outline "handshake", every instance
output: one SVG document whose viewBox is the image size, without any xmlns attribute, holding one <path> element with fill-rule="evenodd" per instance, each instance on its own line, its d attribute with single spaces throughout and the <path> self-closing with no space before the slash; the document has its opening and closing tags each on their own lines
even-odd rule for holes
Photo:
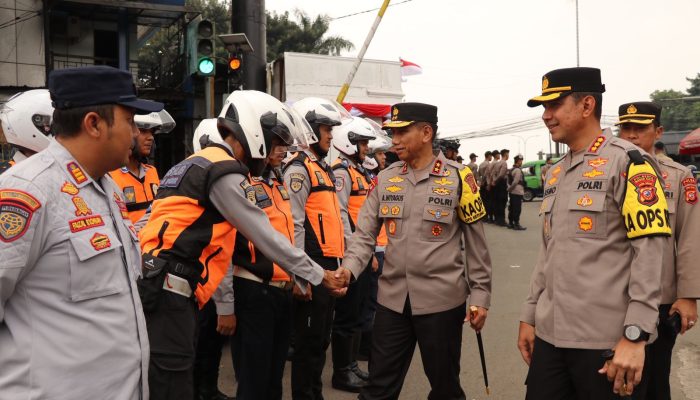
<svg viewBox="0 0 700 400">
<path fill-rule="evenodd" d="M 346 293 L 352 277 L 351 271 L 343 267 L 339 267 L 336 271 L 324 270 L 324 275 L 322 283 L 329 291 L 332 296 L 337 297 L 343 297 Z"/>
</svg>

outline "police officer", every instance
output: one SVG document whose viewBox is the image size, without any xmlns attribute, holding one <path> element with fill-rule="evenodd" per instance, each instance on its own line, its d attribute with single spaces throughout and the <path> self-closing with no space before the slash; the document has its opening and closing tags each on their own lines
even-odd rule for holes
<svg viewBox="0 0 700 400">
<path fill-rule="evenodd" d="M 500 226 L 506 227 L 505 214 L 506 205 L 508 200 L 507 181 L 507 176 L 508 172 L 507 161 L 509 157 L 509 149 L 504 149 L 500 151 L 500 158 L 495 161 L 491 169 L 491 181 L 492 201 L 494 205 L 495 223 Z"/>
<path fill-rule="evenodd" d="M 653 160 L 635 145 L 613 136 L 609 130 L 600 131 L 603 86 L 599 70 L 594 68 L 566 68 L 548 72 L 542 79 L 542 94 L 528 101 L 528 106 L 544 105 L 543 120 L 555 142 L 566 144 L 571 150 L 548 171 L 540 214 L 543 218 L 540 252 L 531 280 L 530 291 L 521 311 L 518 346 L 529 368 L 527 380 L 527 399 L 611 399 L 628 394 L 640 383 L 645 356 L 645 345 L 655 333 L 659 302 L 663 239 L 670 234 L 668 211 L 661 181 L 656 173 Z M 614 349 L 614 357 L 606 363 L 603 358 L 605 350 Z"/>
<path fill-rule="evenodd" d="M 332 273 L 326 272 L 297 249 L 291 246 L 287 238 L 272 227 L 265 213 L 256 206 L 256 202 L 266 200 L 267 193 L 253 186 L 247 174 L 259 177 L 264 169 L 267 156 L 274 146 L 291 143 L 292 132 L 296 127 L 279 101 L 264 93 L 253 91 L 235 91 L 226 100 L 218 120 L 218 128 L 222 141 L 213 143 L 172 168 L 162 179 L 148 222 L 140 232 L 145 278 L 139 282 L 151 343 L 151 362 L 149 372 L 152 399 L 193 399 L 192 372 L 196 338 L 196 310 L 207 302 L 220 283 L 229 267 L 237 233 L 244 235 L 267 257 L 288 271 L 313 284 L 336 287 Z"/>
<path fill-rule="evenodd" d="M 514 163 L 513 167 L 509 173 L 510 178 L 507 190 L 510 197 L 508 219 L 508 228 L 520 231 L 526 230 L 526 228 L 520 225 L 520 217 L 522 209 L 522 204 L 525 184 L 522 171 L 520 167 L 522 166 L 523 156 L 518 154 L 514 159 Z"/>
<path fill-rule="evenodd" d="M 159 111 L 161 112 L 135 116 L 135 121 L 139 131 L 135 141 L 135 146 L 126 165 L 109 173 L 123 191 L 130 220 L 135 224 L 143 216 L 155 197 L 159 183 L 158 173 L 155 167 L 146 163 L 152 151 L 154 140 L 154 135 L 172 131 L 175 126 L 175 122 L 166 110 Z"/>
<path fill-rule="evenodd" d="M 444 154 L 447 159 L 453 161 L 457 161 L 457 157 L 459 154 L 459 149 L 460 145 L 458 140 L 443 140 L 445 152 Z"/>
<path fill-rule="evenodd" d="M 54 109 L 51 102 L 49 91 L 45 89 L 37 89 L 18 93 L 10 98 L 7 102 L 0 107 L 0 122 L 6 141 L 16 149 L 12 161 L 0 163 L 0 174 L 14 165 L 43 150 L 49 145 L 51 136 L 50 129 Z"/>
<path fill-rule="evenodd" d="M 491 194 L 489 184 L 490 171 L 492 166 L 492 160 L 493 158 L 491 150 L 484 153 L 485 159 L 479 166 L 478 171 L 479 178 L 478 182 L 480 186 L 480 194 L 486 210 L 487 216 L 483 221 L 487 223 L 491 223 L 492 207 Z"/>
<path fill-rule="evenodd" d="M 316 262 L 329 272 L 338 268 L 345 249 L 343 227 L 333 171 L 324 160 L 330 149 L 332 137 L 332 127 L 340 125 L 342 118 L 350 119 L 349 115 L 342 117 L 340 107 L 328 100 L 317 98 L 304 98 L 292 106 L 312 127 L 314 134 L 309 142 L 310 148 L 298 153 L 284 168 L 284 181 L 289 190 L 294 220 L 295 246 L 302 249 Z M 325 362 L 325 354 L 329 345 L 335 300 L 327 291 L 311 289 L 306 297 L 298 296 L 294 311 L 294 355 L 292 361 L 292 395 L 295 400 L 306 399 L 323 399 L 321 376 Z"/>
<path fill-rule="evenodd" d="M 98 394 L 104 397 L 137 400 L 149 398 L 146 376 L 149 346 L 145 323 L 135 281 L 140 272 L 140 256 L 138 240 L 126 212 L 121 192 L 107 173 L 126 162 L 136 129 L 133 120 L 135 112 L 147 113 L 161 110 L 163 104 L 137 99 L 131 73 L 104 66 L 57 70 L 50 72 L 48 84 L 55 109 L 53 117 L 53 132 L 56 138 L 46 149 L 0 176 L 0 283 L 0 366 L 0 394 L 7 399 L 46 398 L 76 399 L 91 398 Z"/>
<path fill-rule="evenodd" d="M 700 206 L 697 206 L 698 194 L 695 180 L 688 168 L 669 159 L 656 156 L 664 183 L 664 191 L 667 199 L 673 236 L 666 238 L 664 246 L 661 303 L 659 310 L 658 338 L 649 347 L 649 356 L 644 372 L 649 378 L 646 399 L 671 399 L 669 379 L 673 347 L 678 333 L 684 333 L 697 323 L 698 316 L 696 299 L 700 296 L 700 271 L 697 267 L 697 261 L 700 256 L 700 248 L 696 243 L 700 230 Z M 663 134 L 663 127 L 661 123 L 661 107 L 651 102 L 635 102 L 623 104 L 619 108 L 620 138 L 630 141 L 650 154 L 654 154 L 654 144 Z"/>
<path fill-rule="evenodd" d="M 494 174 L 500 161 L 501 156 L 500 154 L 500 150 L 492 150 L 492 156 L 493 158 L 489 170 L 489 174 L 487 178 L 488 186 L 488 191 L 490 196 L 490 200 L 491 208 L 487 208 L 487 211 L 490 221 L 495 224 L 497 223 L 498 207 L 499 202 L 498 197 L 498 192 L 495 187 Z"/>
<path fill-rule="evenodd" d="M 474 175 L 477 182 L 480 182 L 480 178 L 478 169 L 478 165 L 476 162 L 477 157 L 479 157 L 474 153 L 469 154 L 470 159 L 470 163 L 466 165 L 470 168 L 470 169 Z"/>
<path fill-rule="evenodd" d="M 420 348 L 424 369 L 431 384 L 430 399 L 464 399 L 465 395 L 460 385 L 459 373 L 463 322 L 467 320 L 475 330 L 482 330 L 490 302 L 491 282 L 491 265 L 482 225 L 479 221 L 485 216 L 476 181 L 470 170 L 463 165 L 447 160 L 442 153 L 433 154 L 432 146 L 437 128 L 437 107 L 421 103 L 401 103 L 392 106 L 392 117 L 384 126 L 392 130 L 392 143 L 401 161 L 393 164 L 379 174 L 377 186 L 370 193 L 360 213 L 355 231 L 343 261 L 345 278 L 359 277 L 373 255 L 376 239 L 382 225 L 386 227 L 388 238 L 384 268 L 379 281 L 379 304 L 375 318 L 369 382 L 362 390 L 359 399 L 398 399 L 417 342 Z M 467 296 L 471 305 L 479 308 L 476 314 L 467 316 Z M 461 250 L 462 237 L 465 249 Z"/>
<path fill-rule="evenodd" d="M 547 156 L 545 164 L 541 167 L 540 176 L 542 187 L 544 187 L 545 178 L 547 174 L 547 172 L 551 167 L 553 163 L 553 160 L 551 156 Z"/>
<path fill-rule="evenodd" d="M 336 188 L 344 230 L 344 237 L 346 245 L 350 243 L 352 234 L 355 229 L 359 212 L 372 185 L 371 174 L 361 166 L 366 158 L 369 141 L 377 138 L 377 133 L 372 125 L 362 118 L 353 118 L 352 120 L 332 129 L 333 145 L 340 153 L 333 165 Z M 369 301 L 370 270 L 358 277 L 357 282 L 348 291 L 347 296 L 337 299 L 332 331 L 332 350 L 334 370 L 332 384 L 334 388 L 358 393 L 368 377 L 367 373 L 359 369 L 356 359 L 359 348 L 363 323 L 361 312 L 365 303 Z"/>
</svg>

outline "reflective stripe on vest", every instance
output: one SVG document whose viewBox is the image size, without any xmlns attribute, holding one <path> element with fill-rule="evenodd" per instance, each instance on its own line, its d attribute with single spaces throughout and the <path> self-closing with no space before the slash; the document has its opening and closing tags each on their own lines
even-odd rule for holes
<svg viewBox="0 0 700 400">
<path fill-rule="evenodd" d="M 123 168 L 112 171 L 110 175 L 123 192 L 129 218 L 134 224 L 145 214 L 147 209 L 151 204 L 155 197 L 157 190 L 160 181 L 155 167 L 148 165 L 144 165 L 145 172 L 145 176 L 141 179 L 135 176 L 127 169 Z"/>
<path fill-rule="evenodd" d="M 148 222 L 139 233 L 142 251 L 171 262 L 178 262 L 196 270 L 199 280 L 195 292 L 200 308 L 209 300 L 223 278 L 229 266 L 235 240 L 236 230 L 211 204 L 208 199 L 210 185 L 222 176 L 232 173 L 248 174 L 247 168 L 235 160 L 225 147 L 213 145 L 194 154 L 171 169 L 161 180 L 161 185 L 152 206 L 151 215 Z"/>
</svg>

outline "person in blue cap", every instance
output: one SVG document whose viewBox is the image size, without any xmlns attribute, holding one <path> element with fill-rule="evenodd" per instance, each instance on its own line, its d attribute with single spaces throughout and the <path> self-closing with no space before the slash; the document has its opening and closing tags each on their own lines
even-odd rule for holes
<svg viewBox="0 0 700 400">
<path fill-rule="evenodd" d="M 149 398 L 147 372 L 149 348 L 146 326 L 136 282 L 141 270 L 140 249 L 136 232 L 128 216 L 122 193 L 107 173 L 126 163 L 137 130 L 133 114 L 161 111 L 163 104 L 137 98 L 131 74 L 111 67 L 98 66 L 51 71 L 48 84 L 54 109 L 52 129 L 56 139 L 47 148 L 5 172 L 0 178 L 0 339 L 0 397 L 10 399 L 45 398 L 77 399 L 100 398 L 139 400 Z"/>
</svg>

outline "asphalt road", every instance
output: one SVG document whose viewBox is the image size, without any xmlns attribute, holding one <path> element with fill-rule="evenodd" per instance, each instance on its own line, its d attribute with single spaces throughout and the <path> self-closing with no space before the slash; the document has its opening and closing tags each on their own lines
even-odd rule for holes
<svg viewBox="0 0 700 400">
<path fill-rule="evenodd" d="M 493 264 L 493 287 L 492 304 L 483 334 L 491 394 L 486 397 L 483 381 L 475 335 L 472 329 L 464 327 L 461 381 L 468 399 L 523 399 L 525 391 L 524 382 L 527 370 L 516 345 L 520 304 L 527 294 L 530 276 L 538 253 L 537 236 L 541 229 L 537 215 L 540 202 L 524 203 L 521 222 L 529 230 L 518 232 L 486 224 L 486 231 Z M 696 328 L 678 339 L 674 354 L 671 385 L 673 400 L 700 400 L 700 331 Z M 430 389 L 427 379 L 423 373 L 419 350 L 417 348 L 401 394 L 401 399 L 426 399 Z M 330 348 L 324 375 L 324 397 L 328 400 L 343 400 L 356 399 L 357 395 L 334 390 L 330 384 L 332 370 Z M 225 348 L 220 377 L 220 389 L 230 395 L 235 394 L 235 385 L 229 351 Z M 284 380 L 284 399 L 291 399 L 290 376 L 291 365 L 287 363 Z M 361 363 L 362 368 L 366 370 L 366 363 Z"/>
</svg>

